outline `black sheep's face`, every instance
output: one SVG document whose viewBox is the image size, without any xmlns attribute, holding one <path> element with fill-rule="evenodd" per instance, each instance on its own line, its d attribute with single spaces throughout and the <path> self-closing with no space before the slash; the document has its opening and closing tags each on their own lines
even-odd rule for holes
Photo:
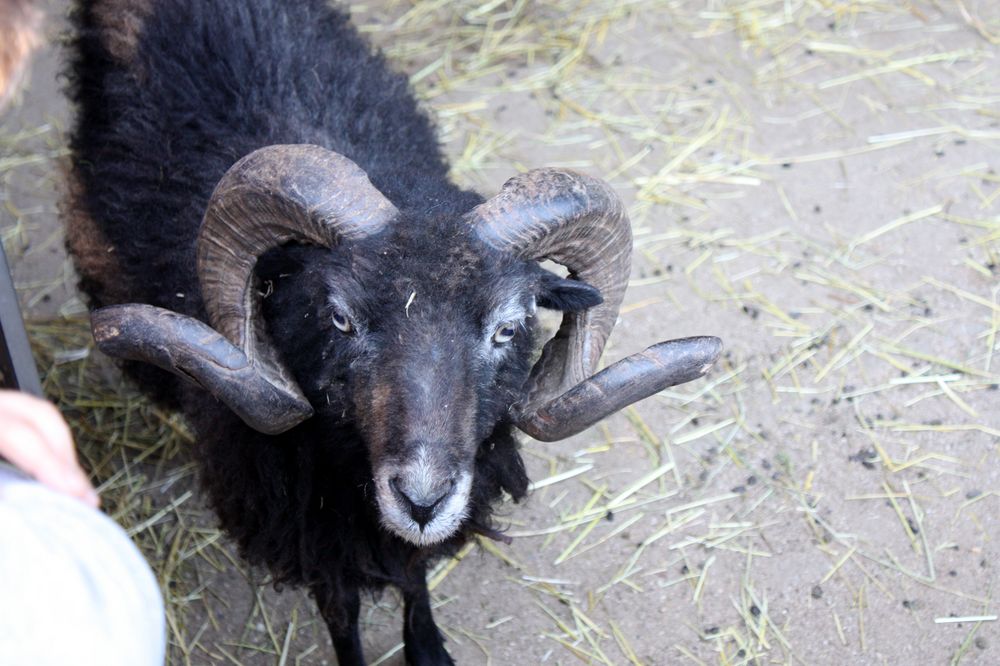
<svg viewBox="0 0 1000 666">
<path fill-rule="evenodd" d="M 353 424 L 363 439 L 371 467 L 374 496 L 384 527 L 412 544 L 431 545 L 452 537 L 467 517 L 477 455 L 489 448 L 488 438 L 518 400 L 530 369 L 537 307 L 580 310 L 600 302 L 598 291 L 580 282 L 559 278 L 532 263 L 503 258 L 464 242 L 449 246 L 423 238 L 403 238 L 397 237 L 332 251 L 306 247 L 283 251 L 284 259 L 264 258 L 258 272 L 274 291 L 264 302 L 273 338 L 320 417 Z M 397 247 L 416 248 L 401 254 Z"/>
</svg>

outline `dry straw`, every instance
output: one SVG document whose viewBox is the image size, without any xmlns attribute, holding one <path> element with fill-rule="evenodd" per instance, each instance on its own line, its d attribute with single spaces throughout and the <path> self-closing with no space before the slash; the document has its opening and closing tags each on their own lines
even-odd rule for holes
<svg viewBox="0 0 1000 666">
<path fill-rule="evenodd" d="M 988 472 L 1000 463 L 996 351 L 1000 324 L 1000 203 L 997 52 L 1000 23 L 986 3 L 795 0 L 572 2 L 436 1 L 372 3 L 354 8 L 356 22 L 406 72 L 443 133 L 457 182 L 489 191 L 514 172 L 547 162 L 608 177 L 628 201 L 636 242 L 636 268 L 610 357 L 674 334 L 719 333 L 729 340 L 729 353 L 706 381 L 671 389 L 565 444 L 526 446 L 534 497 L 527 507 L 502 507 L 513 547 L 481 539 L 431 571 L 429 582 L 452 650 L 468 663 L 507 663 L 523 649 L 540 663 L 645 664 L 855 663 L 906 662 L 910 644 L 957 664 L 983 657 L 983 633 L 996 621 L 995 578 L 979 562 L 994 557 L 999 491 Z M 121 523 L 152 562 L 166 597 L 171 664 L 315 664 L 332 658 L 328 638 L 310 600 L 295 592 L 254 591 L 261 572 L 247 572 L 200 499 L 189 432 L 181 419 L 142 399 L 92 347 L 79 301 L 68 299 L 57 318 L 32 317 L 31 329 L 47 390 L 69 419 L 108 513 Z M 45 275 L 26 270 L 36 257 L 61 245 L 50 200 L 22 206 L 25 185 L 52 171 L 65 150 L 53 125 L 33 122 L 23 131 L 0 125 L 3 239 L 20 263 L 19 286 L 31 311 L 38 312 L 74 278 L 64 262 Z M 390 593 L 364 606 L 366 648 L 373 663 L 400 664 L 399 600 Z M 897 249 L 932 238 L 935 261 L 920 263 Z M 871 206 L 843 215 L 864 182 Z M 490 609 L 478 609 L 478 587 L 488 582 Z M 724 330 L 701 330 L 699 320 Z"/>
</svg>

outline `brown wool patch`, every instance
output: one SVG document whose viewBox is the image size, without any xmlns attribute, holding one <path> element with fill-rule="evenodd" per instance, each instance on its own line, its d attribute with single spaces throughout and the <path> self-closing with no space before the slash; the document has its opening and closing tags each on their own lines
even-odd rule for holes
<svg viewBox="0 0 1000 666">
<path fill-rule="evenodd" d="M 145 21 L 152 12 L 152 4 L 150 0 L 131 0 L 125 3 L 113 1 L 98 3 L 93 9 L 94 17 L 101 29 L 102 42 L 114 59 L 124 64 L 128 64 L 132 62 L 137 51 L 139 41 Z"/>
<path fill-rule="evenodd" d="M 77 173 L 68 164 L 63 166 L 65 190 L 60 206 L 60 214 L 64 222 L 67 249 L 73 257 L 77 271 L 81 279 L 98 287 L 96 293 L 101 305 L 126 301 L 122 271 L 115 248 L 90 214 L 85 203 L 84 187 Z"/>
</svg>

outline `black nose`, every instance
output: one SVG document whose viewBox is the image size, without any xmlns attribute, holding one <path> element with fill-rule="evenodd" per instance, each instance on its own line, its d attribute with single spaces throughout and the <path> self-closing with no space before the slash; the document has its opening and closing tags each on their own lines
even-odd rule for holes
<svg viewBox="0 0 1000 666">
<path fill-rule="evenodd" d="M 396 496 L 406 507 L 412 519 L 420 526 L 421 530 L 429 523 L 438 507 L 450 494 L 453 484 L 450 480 L 432 490 L 422 492 L 414 488 L 409 488 L 399 476 L 391 478 L 389 484 Z"/>
</svg>

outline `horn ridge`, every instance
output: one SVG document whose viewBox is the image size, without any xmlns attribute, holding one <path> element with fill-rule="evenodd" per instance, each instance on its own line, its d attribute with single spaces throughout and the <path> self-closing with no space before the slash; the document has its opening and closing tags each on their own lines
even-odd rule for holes
<svg viewBox="0 0 1000 666">
<path fill-rule="evenodd" d="M 312 415 L 312 407 L 301 395 L 293 381 L 279 384 L 269 380 L 244 353 L 216 331 L 197 319 L 146 304 L 128 304 L 103 307 L 94 311 L 91 317 L 93 335 L 101 351 L 116 358 L 138 360 L 155 365 L 196 383 L 216 396 L 250 426 L 267 434 L 276 434 L 289 429 Z"/>
<path fill-rule="evenodd" d="M 496 196 L 470 211 L 467 218 L 479 239 L 487 245 L 526 260 L 552 260 L 565 266 L 572 277 L 586 282 L 601 291 L 603 302 L 584 313 L 565 313 L 558 333 L 545 345 L 524 390 L 528 405 L 540 404 L 568 390 L 591 375 L 597 367 L 606 342 L 615 324 L 631 268 L 631 228 L 623 202 L 605 181 L 570 170 L 548 168 L 534 170 L 514 177 L 507 181 Z"/>
<path fill-rule="evenodd" d="M 623 359 L 597 373 L 597 367 L 606 342 L 616 322 L 631 268 L 632 236 L 624 204 L 607 182 L 568 170 L 542 169 L 519 175 L 508 181 L 497 195 L 470 212 L 467 218 L 481 242 L 525 260 L 551 259 L 567 267 L 571 277 L 585 281 L 600 291 L 604 302 L 584 312 L 564 313 L 558 332 L 546 343 L 524 386 L 522 400 L 511 407 L 512 423 L 529 435 L 543 441 L 556 441 L 577 433 L 622 408 L 669 387 L 703 376 L 717 359 L 722 347 L 720 339 L 707 336 L 662 342 Z"/>
<path fill-rule="evenodd" d="M 197 319 L 146 305 L 133 304 L 101 309 L 93 314 L 93 332 L 101 349 L 115 357 L 149 362 L 199 384 L 221 400 L 251 427 L 268 434 L 282 433 L 308 418 L 314 411 L 289 370 L 284 366 L 264 329 L 253 271 L 259 257 L 272 248 L 294 240 L 333 248 L 345 239 L 355 240 L 384 230 L 398 213 L 392 203 L 371 184 L 363 170 L 347 158 L 320 146 L 304 145 L 272 145 L 252 152 L 234 164 L 219 181 L 207 205 L 196 247 L 196 266 L 205 307 L 211 327 Z"/>
<path fill-rule="evenodd" d="M 251 153 L 234 164 L 218 183 L 209 201 L 197 242 L 197 269 L 207 312 L 213 326 L 238 346 L 248 348 L 254 343 L 246 338 L 247 322 L 254 317 L 253 269 L 258 257 L 272 248 L 295 240 L 333 248 L 343 240 L 352 240 L 377 233 L 386 227 L 397 214 L 395 206 L 371 184 L 365 172 L 348 158 L 319 146 L 304 144 L 267 146 Z"/>
<path fill-rule="evenodd" d="M 540 441 L 556 441 L 576 434 L 614 412 L 663 390 L 704 376 L 717 360 L 722 349 L 721 339 L 711 336 L 700 336 L 660 342 L 641 352 L 627 357 L 611 365 L 558 396 L 532 409 L 514 411 L 514 422 L 519 429 Z"/>
</svg>

